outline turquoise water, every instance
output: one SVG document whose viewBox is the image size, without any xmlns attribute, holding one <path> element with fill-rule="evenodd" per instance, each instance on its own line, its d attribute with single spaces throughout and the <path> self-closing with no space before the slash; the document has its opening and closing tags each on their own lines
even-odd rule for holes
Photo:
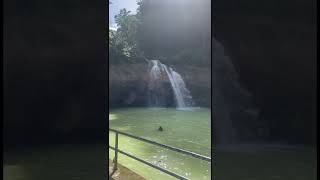
<svg viewBox="0 0 320 180">
<path fill-rule="evenodd" d="M 109 116 L 109 126 L 114 129 L 161 143 L 172 146 L 195 152 L 202 155 L 211 157 L 211 118 L 210 109 L 204 108 L 197 108 L 187 111 L 183 111 L 172 108 L 132 108 L 128 109 L 123 109 L 111 110 Z M 120 135 L 119 138 L 119 148 L 124 151 L 181 175 L 191 179 L 201 180 L 204 179 L 211 179 L 211 168 L 210 163 L 184 155 L 153 145 L 148 144 Z M 170 179 L 176 179 L 139 162 L 131 159 L 121 154 L 118 159 L 120 163 L 147 179 L 157 180 Z M 109 132 L 109 145 L 114 146 L 114 133 Z M 109 158 L 113 160 L 114 151 L 109 150 Z M 160 125 L 165 130 L 161 132 L 157 130 Z"/>
</svg>

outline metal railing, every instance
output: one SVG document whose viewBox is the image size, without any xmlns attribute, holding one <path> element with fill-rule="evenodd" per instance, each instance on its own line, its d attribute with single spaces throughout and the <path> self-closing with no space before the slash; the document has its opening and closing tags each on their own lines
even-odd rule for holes
<svg viewBox="0 0 320 180">
<path fill-rule="evenodd" d="M 113 171 L 111 174 L 111 177 L 118 168 L 118 153 L 120 153 L 138 161 L 147 165 L 151 167 L 161 171 L 178 179 L 187 180 L 189 179 L 185 177 L 163 168 L 155 165 L 151 163 L 120 150 L 118 146 L 119 142 L 119 134 L 122 135 L 141 141 L 158 146 L 183 154 L 188 155 L 201 160 L 211 163 L 211 158 L 192 152 L 181 149 L 174 147 L 162 144 L 149 140 L 139 137 L 135 136 L 122 132 L 112 129 L 108 130 L 115 133 L 115 147 L 113 147 L 109 145 L 109 148 L 115 151 Z"/>
</svg>

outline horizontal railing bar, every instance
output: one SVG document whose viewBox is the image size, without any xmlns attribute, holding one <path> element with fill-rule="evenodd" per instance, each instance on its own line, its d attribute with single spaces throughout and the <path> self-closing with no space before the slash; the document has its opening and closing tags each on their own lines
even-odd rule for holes
<svg viewBox="0 0 320 180">
<path fill-rule="evenodd" d="M 170 171 L 155 165 L 144 160 L 127 153 L 119 149 L 118 148 L 118 152 L 127 156 L 138 161 L 143 163 L 147 165 L 163 172 L 176 178 L 183 180 L 188 180 L 187 178 Z M 115 150 L 115 148 L 111 146 L 108 147 L 112 149 L 113 150 Z"/>
<path fill-rule="evenodd" d="M 199 159 L 206 161 L 211 162 L 211 158 L 201 155 L 198 154 L 193 152 L 188 151 L 174 147 L 162 144 L 149 140 L 139 137 L 135 136 L 122 132 L 112 129 L 108 129 L 111 131 L 116 132 L 123 135 L 139 140 L 145 142 L 162 147 L 167 149 L 181 153 L 192 156 Z"/>
</svg>

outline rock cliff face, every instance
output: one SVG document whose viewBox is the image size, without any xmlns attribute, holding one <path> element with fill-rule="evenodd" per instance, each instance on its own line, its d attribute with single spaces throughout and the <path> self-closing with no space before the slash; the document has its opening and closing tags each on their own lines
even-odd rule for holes
<svg viewBox="0 0 320 180">
<path fill-rule="evenodd" d="M 109 71 L 109 104 L 110 108 L 123 107 L 129 107 L 148 106 L 148 89 L 149 73 L 148 64 L 138 63 L 140 64 L 130 64 L 122 65 L 110 66 Z M 211 74 L 210 67 L 194 67 L 186 65 L 176 66 L 175 68 L 182 76 L 196 103 L 196 106 L 210 107 L 211 87 Z M 168 79 L 163 79 L 163 94 L 165 98 L 163 103 L 168 107 L 174 107 L 175 103 L 173 93 Z"/>
</svg>

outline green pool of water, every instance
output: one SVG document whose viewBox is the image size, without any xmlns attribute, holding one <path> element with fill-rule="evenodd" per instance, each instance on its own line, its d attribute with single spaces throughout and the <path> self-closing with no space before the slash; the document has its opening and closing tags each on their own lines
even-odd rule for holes
<svg viewBox="0 0 320 180">
<path fill-rule="evenodd" d="M 178 110 L 171 108 L 131 108 L 129 109 L 121 109 L 111 110 L 109 116 L 109 126 L 114 129 L 151 140 L 197 153 L 203 155 L 211 157 L 211 118 L 210 109 L 204 108 L 197 108 L 186 111 Z M 149 144 L 120 135 L 119 138 L 119 148 L 124 151 L 152 163 L 167 169 L 190 179 L 202 180 L 203 179 L 211 179 L 211 168 L 210 163 L 185 155 L 180 154 L 154 145 Z M 135 160 L 129 158 L 123 155 L 119 155 L 119 162 L 147 179 L 157 180 L 170 179 L 175 179 L 159 171 L 149 167 Z M 113 132 L 109 132 L 109 145 L 114 146 L 115 137 Z M 114 151 L 109 149 L 109 158 L 113 159 L 114 155 Z M 157 130 L 160 125 L 165 130 L 161 132 Z"/>
</svg>

